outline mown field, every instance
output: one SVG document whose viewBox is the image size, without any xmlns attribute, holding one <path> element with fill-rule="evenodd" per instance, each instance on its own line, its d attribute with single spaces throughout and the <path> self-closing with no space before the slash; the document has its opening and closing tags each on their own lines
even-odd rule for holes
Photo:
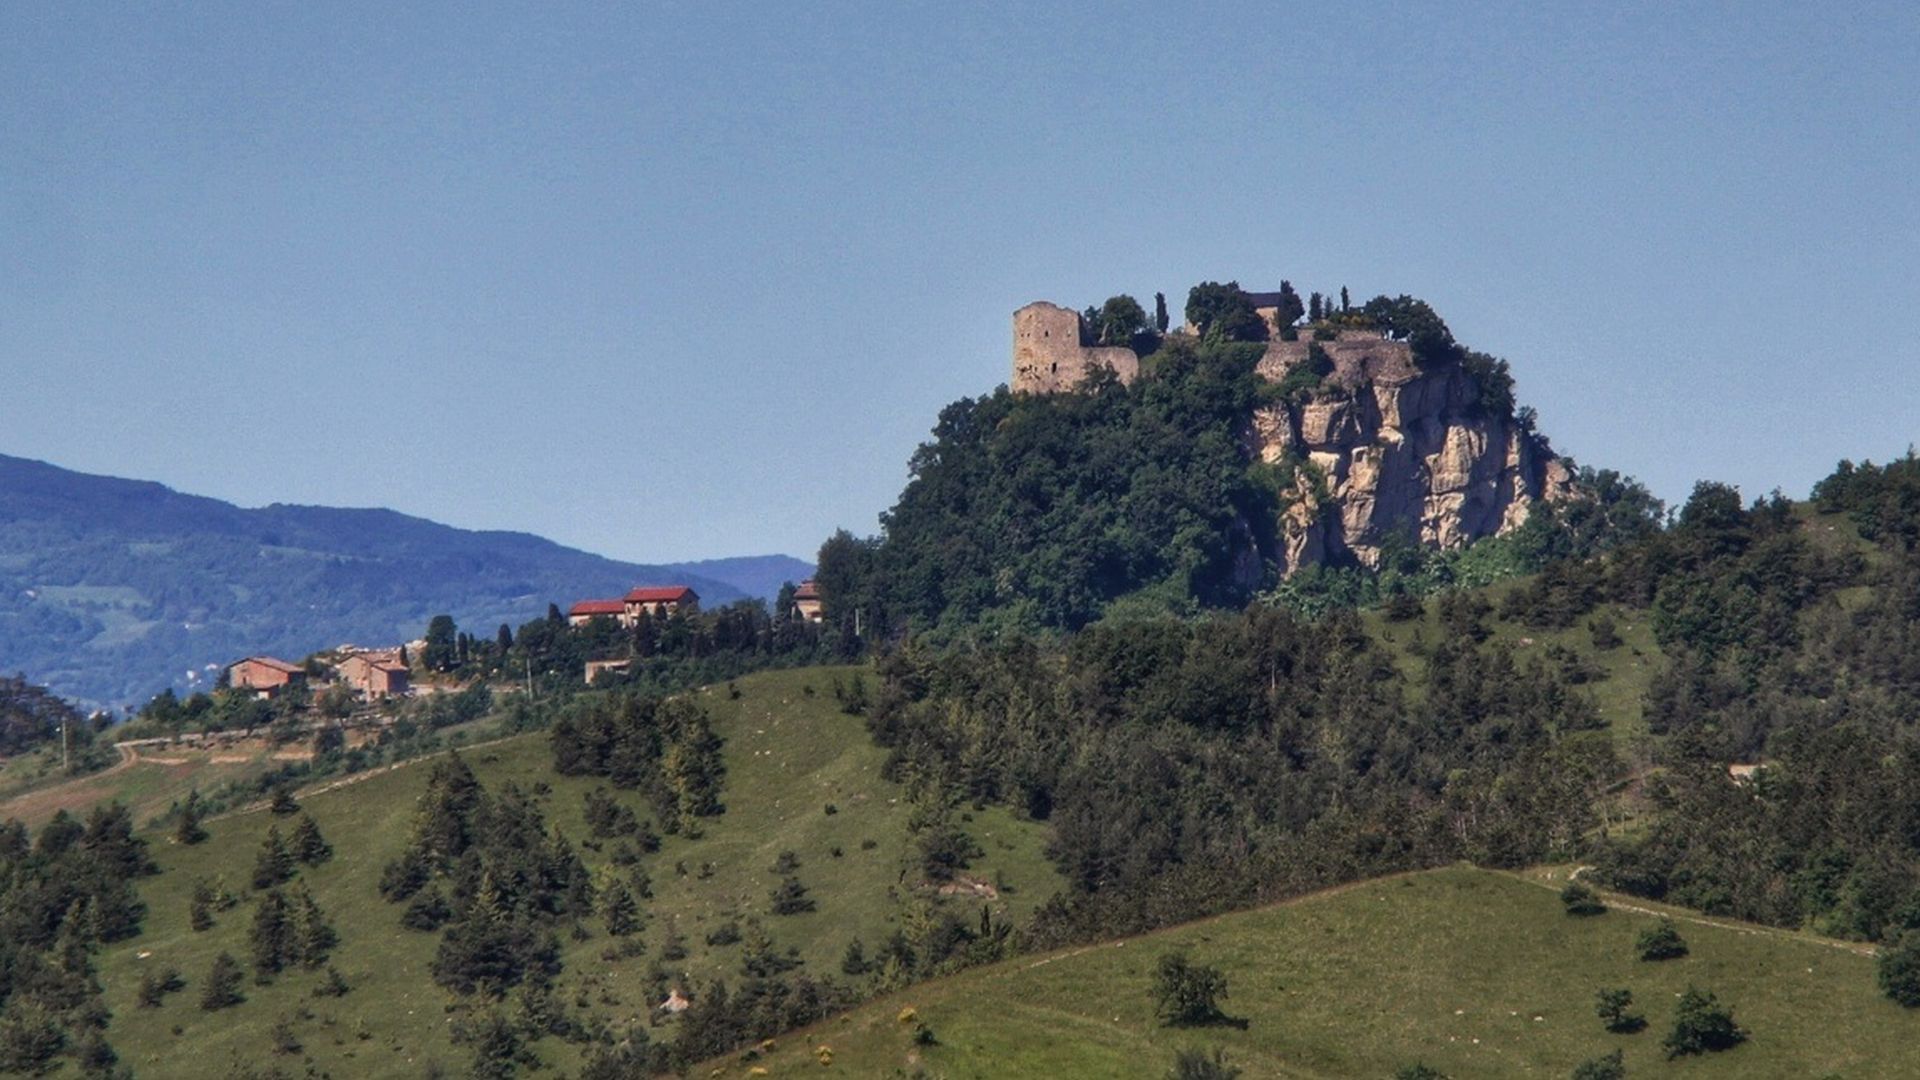
<svg viewBox="0 0 1920 1080">
<path fill-rule="evenodd" d="M 140 1077 L 224 1076 L 240 1064 L 267 1064 L 298 1074 L 310 1066 L 338 1077 L 420 1077 L 434 1062 L 461 1076 L 471 1056 L 449 1038 L 448 996 L 428 974 L 438 936 L 401 929 L 400 907 L 381 900 L 376 887 L 381 868 L 405 845 L 429 765 L 416 761 L 300 800 L 336 849 L 332 861 L 299 874 L 342 935 L 331 961 L 353 989 L 341 999 L 312 996 L 321 974 L 303 971 L 283 975 L 271 986 L 246 985 L 244 1004 L 210 1014 L 198 1008 L 199 985 L 219 951 L 245 962 L 252 902 L 218 915 L 214 929 L 196 934 L 186 922 L 190 893 L 197 878 L 219 879 L 238 894 L 268 826 L 290 824 L 261 811 L 211 820 L 209 841 L 189 848 L 148 833 L 163 872 L 140 886 L 151 909 L 141 936 L 108 948 L 99 959 L 113 1020 L 108 1037 Z M 738 977 L 740 944 L 708 946 L 705 935 L 728 918 L 758 916 L 780 947 L 797 946 L 810 974 L 838 978 L 841 953 L 857 934 L 872 948 L 922 901 L 911 875 L 906 792 L 878 775 L 885 754 L 868 740 L 861 719 L 841 714 L 829 687 L 852 670 L 814 668 L 742 678 L 737 699 L 720 687 L 700 693 L 726 746 L 725 814 L 702 821 L 700 838 L 669 837 L 647 860 L 655 899 L 646 902 L 645 954 L 635 958 L 605 960 L 609 942 L 594 918 L 585 943 L 562 937 L 566 970 L 559 981 L 560 997 L 620 1025 L 652 1011 L 642 984 L 668 933 L 679 932 L 691 952 L 671 968 L 680 982 Z M 462 752 L 484 785 L 546 786 L 542 803 L 549 823 L 573 840 L 590 868 L 599 871 L 609 857 L 588 847 L 582 796 L 603 781 L 557 776 L 544 733 L 473 746 Z M 955 898 L 969 910 L 984 902 L 1020 920 L 1058 887 L 1037 826 L 993 809 L 974 814 L 966 826 L 985 851 L 972 872 L 1009 887 L 995 899 Z M 791 849 L 817 910 L 787 917 L 768 914 L 775 859 Z M 188 984 L 158 1008 L 140 1009 L 135 994 L 143 971 L 176 967 Z M 542 1061 L 568 1070 L 577 1064 L 576 1049 L 550 1037 L 532 1046 Z M 269 1049 L 271 1027 L 284 1020 L 302 1048 L 276 1057 Z M 644 820 L 650 816 L 636 794 L 618 793 Z"/>
<path fill-rule="evenodd" d="M 1457 867 L 1360 883 L 1274 907 L 1216 918 L 1129 940 L 1004 962 L 882 997 L 846 1016 L 774 1041 L 771 1051 L 735 1055 L 695 1072 L 727 1077 L 800 1075 L 1096 1078 L 1165 1076 L 1179 1048 L 1221 1048 L 1245 1078 L 1386 1078 L 1417 1062 L 1453 1077 L 1566 1077 L 1580 1062 L 1621 1048 L 1631 1077 L 1895 1077 L 1920 1075 L 1920 1017 L 1885 1000 L 1875 990 L 1872 960 L 1860 949 L 1807 936 L 1678 914 L 1691 955 L 1675 961 L 1642 962 L 1632 946 L 1659 906 L 1633 900 L 1593 919 L 1567 916 L 1549 879 Z M 1176 948 L 1226 974 L 1226 1013 L 1246 1025 L 1173 1030 L 1155 1022 L 1149 990 L 1157 957 Z M 1722 1054 L 1668 1061 L 1662 1048 L 1675 997 L 1691 985 L 1714 991 L 1752 1037 Z M 1595 1017 L 1594 994 L 1599 987 L 1629 987 L 1649 1026 L 1635 1035 L 1610 1034 Z M 914 1038 L 920 1024 L 933 1032 L 932 1046 Z M 830 1050 L 831 1068 L 820 1066 L 821 1047 Z"/>
</svg>

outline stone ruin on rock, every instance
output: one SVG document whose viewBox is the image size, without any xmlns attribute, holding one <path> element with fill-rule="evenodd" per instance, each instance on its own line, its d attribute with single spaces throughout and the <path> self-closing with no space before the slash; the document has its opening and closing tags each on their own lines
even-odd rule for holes
<svg viewBox="0 0 1920 1080">
<path fill-rule="evenodd" d="M 1277 384 L 1318 349 L 1332 365 L 1317 389 L 1257 407 L 1243 432 L 1249 451 L 1263 461 L 1281 467 L 1285 484 L 1276 558 L 1284 574 L 1318 562 L 1378 564 L 1384 542 L 1400 531 L 1429 547 L 1452 549 L 1520 527 L 1537 502 L 1573 497 L 1573 476 L 1545 439 L 1516 420 L 1481 406 L 1481 386 L 1460 362 L 1419 366 L 1408 344 L 1374 331 L 1347 327 L 1318 342 L 1305 327 L 1297 341 L 1271 340 L 1255 370 Z M 1090 348 L 1078 313 L 1041 301 L 1014 313 L 1013 390 L 1031 393 L 1070 392 L 1098 366 L 1110 367 L 1124 383 L 1139 377 L 1140 359 L 1130 348 Z"/>
</svg>

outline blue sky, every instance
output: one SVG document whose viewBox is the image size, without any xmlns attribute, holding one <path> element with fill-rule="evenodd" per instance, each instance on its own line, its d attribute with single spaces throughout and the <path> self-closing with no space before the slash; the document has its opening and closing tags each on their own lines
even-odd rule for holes
<svg viewBox="0 0 1920 1080">
<path fill-rule="evenodd" d="M 622 558 L 660 560 L 779 550 L 805 556 L 837 525 L 871 532 L 941 405 L 1006 380 L 1012 309 L 1040 297 L 1080 307 L 1121 291 L 1173 300 L 1200 279 L 1426 297 L 1469 345 L 1507 357 L 1558 449 L 1639 476 L 1672 501 L 1702 476 L 1798 494 L 1842 457 L 1886 459 L 1916 439 L 1920 228 L 1920 10 L 1913 5 L 1449 5 L 1086 7 L 867 4 L 394 7 L 398 5 L 10 5 L 0 63 L 0 451 L 241 501 L 384 505 L 464 526 L 524 529 Z"/>
</svg>

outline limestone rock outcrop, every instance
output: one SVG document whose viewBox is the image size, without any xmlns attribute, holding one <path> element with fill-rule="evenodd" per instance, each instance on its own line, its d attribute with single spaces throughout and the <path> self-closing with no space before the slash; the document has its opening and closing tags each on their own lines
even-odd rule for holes
<svg viewBox="0 0 1920 1080">
<path fill-rule="evenodd" d="M 1480 382 L 1457 361 L 1422 369 L 1406 343 L 1364 331 L 1342 331 L 1337 341 L 1271 342 L 1257 370 L 1277 385 L 1309 360 L 1309 350 L 1317 345 L 1332 365 L 1315 386 L 1300 387 L 1286 399 L 1258 408 L 1247 427 L 1248 448 L 1266 462 L 1284 465 L 1286 506 L 1279 529 L 1281 571 L 1286 574 L 1318 561 L 1378 563 L 1382 543 L 1397 530 L 1428 546 L 1451 550 L 1483 537 L 1503 534 L 1523 524 L 1536 501 L 1572 497 L 1572 475 L 1544 440 L 1501 410 L 1484 407 Z"/>
</svg>

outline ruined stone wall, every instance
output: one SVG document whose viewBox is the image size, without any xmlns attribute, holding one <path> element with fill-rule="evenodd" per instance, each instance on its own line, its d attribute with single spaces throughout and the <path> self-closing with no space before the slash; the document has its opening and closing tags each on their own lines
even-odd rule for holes
<svg viewBox="0 0 1920 1080">
<path fill-rule="evenodd" d="M 1078 313 L 1047 302 L 1034 302 L 1014 312 L 1014 336 L 1012 390 L 1033 393 L 1050 393 L 1072 389 L 1097 367 L 1111 367 L 1123 382 L 1131 382 L 1139 373 L 1139 357 L 1128 347 L 1093 347 L 1082 345 L 1082 320 Z"/>
</svg>

